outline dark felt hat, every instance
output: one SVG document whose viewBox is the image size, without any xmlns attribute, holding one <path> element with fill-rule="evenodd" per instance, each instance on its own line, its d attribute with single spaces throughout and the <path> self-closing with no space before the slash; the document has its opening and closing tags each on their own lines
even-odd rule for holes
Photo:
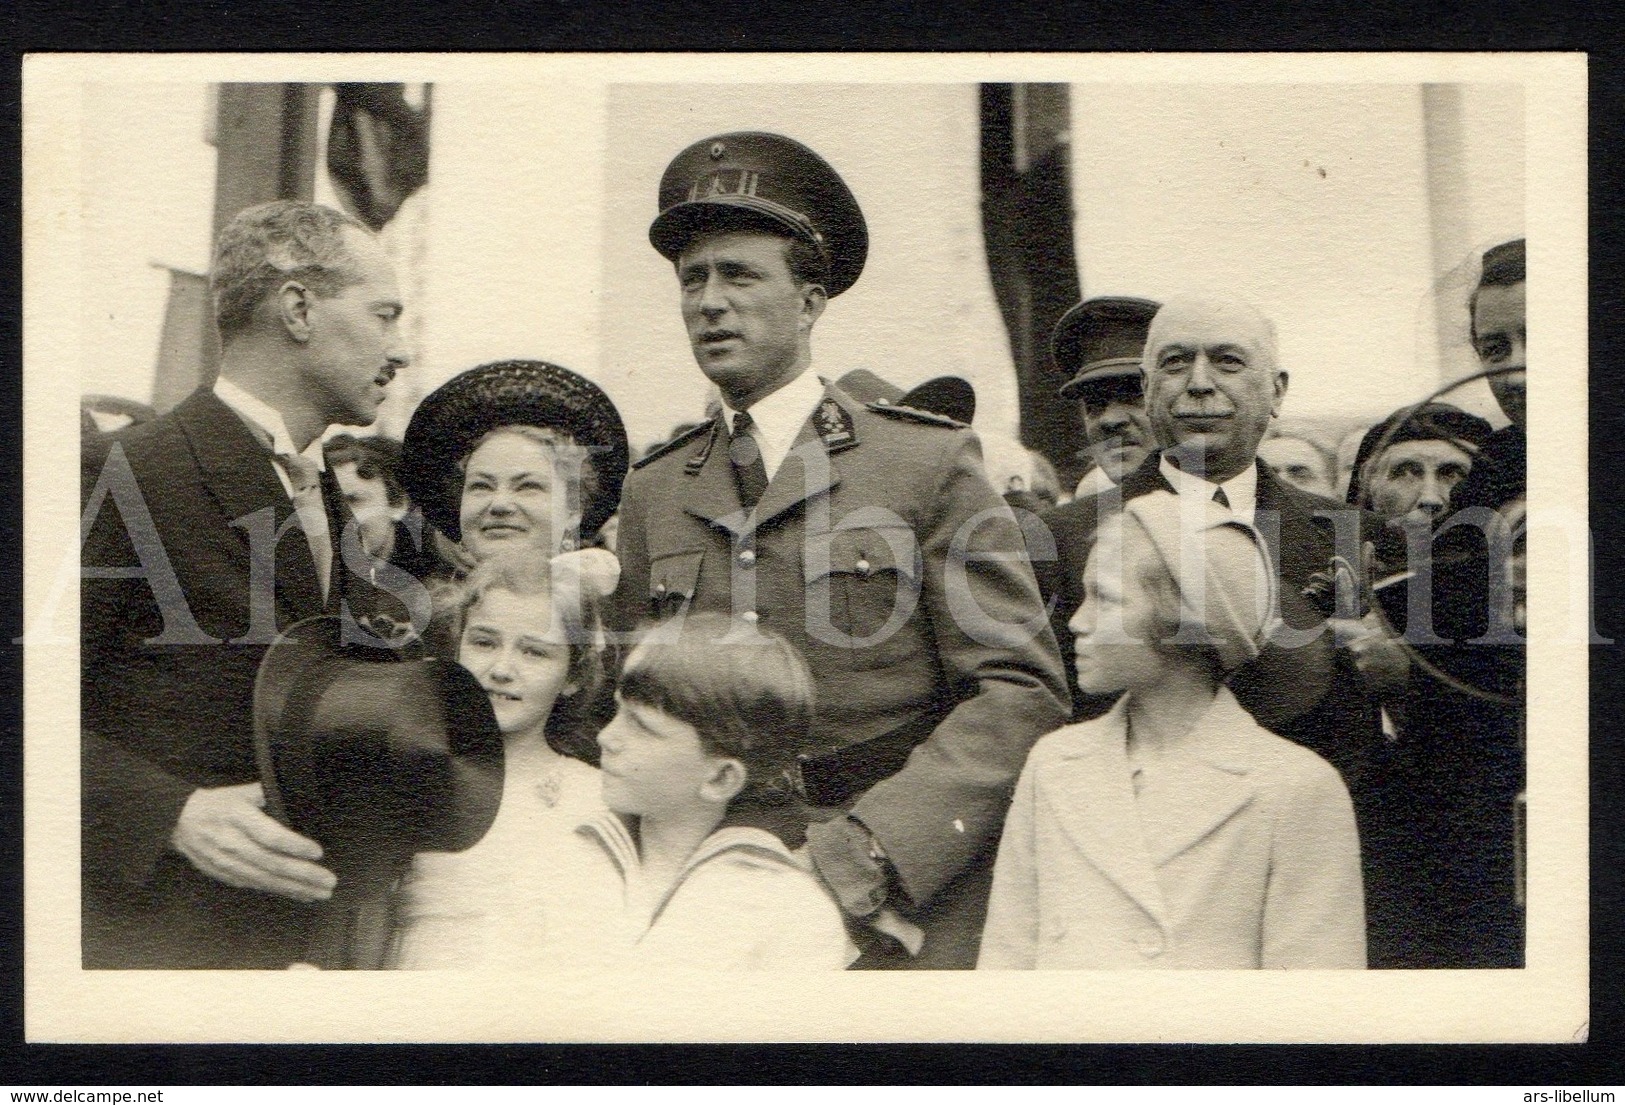
<svg viewBox="0 0 1625 1105">
<path fill-rule="evenodd" d="M 254 691 L 254 730 L 258 765 L 271 815 L 323 846 L 323 862 L 338 878 L 334 902 L 360 902 L 386 888 L 418 851 L 462 851 L 481 839 L 496 817 L 504 783 L 503 741 L 486 693 L 468 671 L 450 660 L 403 659 L 398 651 L 346 643 L 340 618 L 325 615 L 296 623 L 274 641 L 260 664 Z"/>
<path fill-rule="evenodd" d="M 828 263 L 827 295 L 834 297 L 852 286 L 861 274 L 868 250 L 868 235 L 861 209 L 845 182 L 818 154 L 792 139 L 764 132 L 738 132 L 709 137 L 686 148 L 668 165 L 658 188 L 659 214 L 648 231 L 652 246 L 674 263 L 694 234 L 703 230 L 731 228 L 763 230 L 806 241 L 819 249 Z"/>
<path fill-rule="evenodd" d="M 502 426 L 525 425 L 563 430 L 579 445 L 588 448 L 596 485 L 582 503 L 581 536 L 590 537 L 617 509 L 630 458 L 625 426 L 613 402 L 596 384 L 563 367 L 543 361 L 515 360 L 482 365 L 458 375 L 424 398 L 413 413 L 403 441 L 399 480 L 430 521 L 454 540 L 461 540 L 459 519 L 463 481 L 458 467 L 484 435 Z"/>
<path fill-rule="evenodd" d="M 973 386 L 963 378 L 947 375 L 930 379 L 906 391 L 865 369 L 855 369 L 838 379 L 835 385 L 855 398 L 865 402 L 909 407 L 944 416 L 966 424 L 973 420 L 976 408 L 976 396 Z"/>
<path fill-rule="evenodd" d="M 1079 303 L 1063 315 L 1054 329 L 1051 346 L 1054 363 L 1070 379 L 1059 390 L 1059 396 L 1068 399 L 1082 398 L 1090 383 L 1140 376 L 1142 354 L 1152 319 L 1161 306 L 1157 302 L 1131 297 L 1097 297 Z"/>
<path fill-rule="evenodd" d="M 1428 402 L 1421 405 L 1403 408 L 1368 430 L 1362 439 L 1355 458 L 1346 499 L 1351 504 L 1360 505 L 1364 492 L 1362 472 L 1367 463 L 1377 455 L 1379 447 L 1384 450 L 1395 443 L 1419 440 L 1439 440 L 1456 444 L 1474 458 L 1492 435 L 1491 425 L 1484 419 L 1447 403 Z"/>
</svg>

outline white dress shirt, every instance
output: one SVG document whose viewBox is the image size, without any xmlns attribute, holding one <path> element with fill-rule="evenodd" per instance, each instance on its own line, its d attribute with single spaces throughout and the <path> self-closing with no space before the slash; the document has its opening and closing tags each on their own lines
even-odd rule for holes
<svg viewBox="0 0 1625 1105">
<path fill-rule="evenodd" d="M 319 437 L 301 451 L 295 449 L 283 418 L 278 411 L 224 377 L 218 377 L 213 387 L 214 394 L 243 420 L 253 434 L 277 456 L 298 458 L 309 472 L 321 473 L 326 471 L 323 443 Z M 330 590 L 333 553 L 326 508 L 318 481 L 303 494 L 298 493 L 289 472 L 283 463 L 271 458 L 269 463 L 294 506 L 314 561 L 324 602 Z"/>
<path fill-rule="evenodd" d="M 1159 466 L 1161 473 L 1178 495 L 1199 497 L 1205 501 L 1212 500 L 1216 490 L 1223 489 L 1232 513 L 1250 525 L 1254 522 L 1257 491 L 1257 464 L 1249 464 L 1241 473 L 1222 483 L 1216 483 L 1191 475 L 1174 466 L 1165 453 L 1160 457 Z"/>
<path fill-rule="evenodd" d="M 291 438 L 280 412 L 249 393 L 228 379 L 219 376 L 212 389 L 216 397 L 241 417 L 260 440 L 275 454 L 298 455 L 314 463 L 318 471 L 326 471 L 323 443 L 320 438 L 310 443 L 302 452 L 294 448 Z M 286 470 L 273 461 L 271 466 L 291 499 L 294 489 Z"/>
<path fill-rule="evenodd" d="M 794 444 L 796 438 L 824 395 L 824 384 L 809 368 L 794 379 L 750 406 L 749 413 L 753 423 L 753 436 L 759 447 L 767 476 L 770 481 Z M 731 436 L 737 411 L 724 401 L 723 412 Z"/>
</svg>

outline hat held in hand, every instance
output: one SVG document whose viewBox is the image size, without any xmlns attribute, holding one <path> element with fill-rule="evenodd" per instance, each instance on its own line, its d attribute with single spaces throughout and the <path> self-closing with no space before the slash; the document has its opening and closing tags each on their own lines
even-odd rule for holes
<svg viewBox="0 0 1625 1105">
<path fill-rule="evenodd" d="M 273 641 L 260 666 L 253 699 L 256 754 L 270 814 L 323 847 L 322 863 L 337 875 L 334 903 L 358 901 L 384 890 L 417 851 L 464 851 L 482 838 L 496 817 L 505 772 L 502 739 L 487 695 L 467 669 L 444 659 L 402 659 L 397 651 L 345 643 L 340 618 L 325 615 L 297 623 Z"/>
</svg>

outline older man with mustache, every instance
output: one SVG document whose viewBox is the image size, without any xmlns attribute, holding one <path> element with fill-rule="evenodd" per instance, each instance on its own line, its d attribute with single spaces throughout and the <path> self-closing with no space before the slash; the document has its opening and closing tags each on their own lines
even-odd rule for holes
<svg viewBox="0 0 1625 1105">
<path fill-rule="evenodd" d="M 1051 599 L 1054 620 L 1063 625 L 1082 603 L 1082 574 L 1100 519 L 1125 501 L 1158 489 L 1220 503 L 1262 531 L 1279 575 L 1282 619 L 1291 633 L 1240 670 L 1230 682 L 1238 698 L 1262 725 L 1319 753 L 1341 771 L 1358 804 L 1362 779 L 1381 740 L 1379 710 L 1344 650 L 1337 648 L 1323 616 L 1301 596 L 1311 574 L 1324 570 L 1336 552 L 1358 564 L 1362 537 L 1373 519 L 1343 504 L 1287 486 L 1258 461 L 1258 446 L 1285 399 L 1289 377 L 1279 364 L 1274 325 L 1249 303 L 1232 296 L 1189 296 L 1169 300 L 1153 317 L 1141 362 L 1147 413 L 1160 448 L 1112 489 L 1069 503 L 1046 516 L 1058 547 Z M 1083 698 L 1075 701 L 1077 720 L 1099 715 L 1109 704 L 1109 699 Z M 1340 514 L 1345 524 L 1341 547 L 1335 530 Z"/>
</svg>

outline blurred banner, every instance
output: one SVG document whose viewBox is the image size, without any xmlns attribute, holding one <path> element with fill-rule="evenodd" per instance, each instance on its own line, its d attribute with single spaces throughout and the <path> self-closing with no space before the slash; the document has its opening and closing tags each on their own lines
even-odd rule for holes
<svg viewBox="0 0 1625 1105">
<path fill-rule="evenodd" d="M 1083 437 L 1076 404 L 1060 401 L 1056 393 L 1066 378 L 1053 364 L 1048 350 L 1054 324 L 1081 296 L 1073 239 L 1069 91 L 1065 84 L 985 84 L 981 86 L 981 170 L 983 229 L 992 284 L 1007 328 L 1018 380 L 1021 441 L 1044 454 L 1062 473 L 1069 485 L 1077 476 L 1076 450 Z"/>
<path fill-rule="evenodd" d="M 168 270 L 170 281 L 160 339 L 152 404 L 158 412 L 168 411 L 187 396 L 202 381 L 205 365 L 211 361 L 216 342 L 207 276 L 163 266 Z"/>
<path fill-rule="evenodd" d="M 388 223 L 408 196 L 426 183 L 428 175 L 429 86 L 425 86 L 422 108 L 408 104 L 402 83 L 339 83 L 334 86 L 337 98 L 327 142 L 327 170 L 346 208 L 377 232 Z"/>
</svg>

